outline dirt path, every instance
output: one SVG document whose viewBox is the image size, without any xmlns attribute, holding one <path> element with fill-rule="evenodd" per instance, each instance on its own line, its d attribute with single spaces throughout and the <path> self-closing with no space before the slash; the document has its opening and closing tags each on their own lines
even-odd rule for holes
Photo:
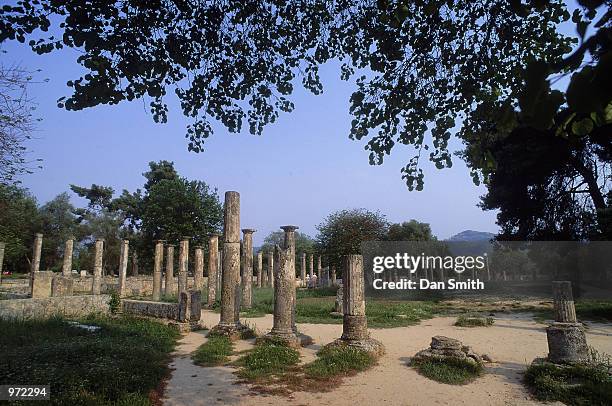
<svg viewBox="0 0 612 406">
<path fill-rule="evenodd" d="M 380 359 L 378 365 L 370 370 L 348 379 L 338 388 L 331 392 L 323 393 L 296 392 L 292 396 L 291 405 L 311 405 L 356 406 L 364 404 L 391 405 L 472 405 L 477 404 L 500 405 L 531 405 L 539 403 L 532 400 L 520 382 L 521 373 L 529 362 L 536 357 L 545 355 L 547 351 L 545 325 L 536 323 L 527 314 L 498 317 L 494 326 L 486 328 L 464 328 L 452 326 L 456 318 L 444 317 L 424 321 L 419 325 L 399 328 L 371 330 L 372 336 L 383 342 L 388 352 Z M 286 397 L 254 395 L 250 394 L 247 386 L 237 384 L 232 368 L 224 367 L 204 368 L 193 365 L 188 355 L 207 339 L 200 331 L 186 335 L 180 343 L 172 367 L 175 368 L 166 390 L 164 405 L 285 405 L 289 401 Z M 486 374 L 471 384 L 463 386 L 454 386 L 437 383 L 421 376 L 405 364 L 419 350 L 427 347 L 433 335 L 445 335 L 462 340 L 464 344 L 472 346 L 476 352 L 489 354 L 497 362 L 487 365 Z M 330 342 L 341 335 L 342 325 L 302 324 L 300 330 L 312 336 L 315 342 L 311 347 L 302 350 L 302 362 L 310 362 L 321 345 Z M 612 353 L 612 324 L 590 324 L 587 334 L 588 343 L 602 352 Z M 248 319 L 248 323 L 261 332 L 267 331 L 272 325 L 272 316 Z M 212 326 L 218 322 L 218 315 L 205 310 L 202 315 L 205 325 Z M 237 350 L 249 348 L 253 343 L 241 341 L 236 346 Z"/>
</svg>

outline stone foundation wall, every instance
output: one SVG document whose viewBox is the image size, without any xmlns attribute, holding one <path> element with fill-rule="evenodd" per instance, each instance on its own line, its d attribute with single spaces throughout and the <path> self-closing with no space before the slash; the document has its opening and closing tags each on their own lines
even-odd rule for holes
<svg viewBox="0 0 612 406">
<path fill-rule="evenodd" d="M 153 292 L 153 279 L 152 275 L 145 275 L 141 276 L 130 276 L 126 278 L 126 296 L 150 296 Z M 84 277 L 79 277 L 74 279 L 74 292 L 91 292 L 92 282 L 92 276 L 88 276 Z M 113 290 L 118 290 L 119 277 L 108 276 L 102 277 L 101 286 L 101 293 L 109 293 Z M 188 285 L 190 288 L 194 286 L 194 278 L 191 276 L 188 280 Z M 165 280 L 162 280 L 162 292 L 165 292 Z M 178 283 L 178 276 L 175 279 L 175 287 Z M 206 282 L 208 278 L 204 278 Z"/>
<path fill-rule="evenodd" d="M 55 315 L 60 315 L 68 317 L 78 317 L 87 315 L 91 313 L 100 313 L 107 314 L 109 311 L 109 305 L 110 295 L 85 295 L 81 296 L 71 296 L 40 298 L 16 299 L 0 300 L 0 318 L 7 319 L 41 319 L 48 318 Z"/>
<path fill-rule="evenodd" d="M 121 302 L 123 313 L 127 314 L 150 317 L 174 320 L 178 319 L 179 306 L 178 303 L 171 303 L 148 301 L 143 301 L 123 299 Z"/>
</svg>

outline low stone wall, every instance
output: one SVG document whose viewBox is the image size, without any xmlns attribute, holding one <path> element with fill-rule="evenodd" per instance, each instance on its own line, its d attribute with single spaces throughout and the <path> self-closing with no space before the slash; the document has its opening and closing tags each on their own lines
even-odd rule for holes
<svg viewBox="0 0 612 406">
<path fill-rule="evenodd" d="M 179 307 L 178 303 L 172 303 L 148 301 L 144 301 L 123 299 L 121 302 L 122 304 L 123 313 L 127 314 L 158 318 L 173 320 L 178 320 Z"/>
<path fill-rule="evenodd" d="M 148 296 L 152 295 L 153 289 L 153 279 L 152 275 L 144 275 L 142 276 L 128 276 L 126 279 L 126 296 Z M 79 277 L 74 279 L 74 292 L 91 292 L 92 284 L 92 276 L 89 275 L 84 277 Z M 101 285 L 101 293 L 109 293 L 113 290 L 118 290 L 118 277 L 114 276 L 106 276 L 102 278 Z M 188 277 L 188 285 L 190 288 L 194 286 L 194 277 Z M 162 293 L 165 289 L 165 277 L 162 280 Z M 175 286 L 178 286 L 178 277 L 175 277 Z"/>
<path fill-rule="evenodd" d="M 71 296 L 40 298 L 16 299 L 0 300 L 0 318 L 7 319 L 42 319 L 57 315 L 69 317 L 78 317 L 87 315 L 91 313 L 100 313 L 107 314 L 109 311 L 109 305 L 110 295 L 85 295 L 81 296 Z"/>
</svg>

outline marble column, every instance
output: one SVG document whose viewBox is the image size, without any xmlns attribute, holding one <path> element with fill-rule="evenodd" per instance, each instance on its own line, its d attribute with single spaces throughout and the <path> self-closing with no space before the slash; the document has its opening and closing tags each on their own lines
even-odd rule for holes
<svg viewBox="0 0 612 406">
<path fill-rule="evenodd" d="M 92 286 L 92 294 L 97 295 L 101 294 L 101 284 L 103 263 L 103 259 L 104 239 L 100 238 L 96 240 L 95 245 L 94 264 Z"/>
<path fill-rule="evenodd" d="M 257 254 L 257 285 L 260 289 L 262 286 L 262 280 L 263 274 L 262 270 L 263 264 L 263 254 L 260 250 Z"/>
<path fill-rule="evenodd" d="M 3 258 L 4 258 L 6 244 L 4 242 L 0 242 L 0 281 L 2 277 L 3 262 Z"/>
<path fill-rule="evenodd" d="M 153 292 L 152 297 L 153 301 L 159 301 L 161 298 L 161 291 L 162 273 L 164 242 L 163 240 L 157 240 L 156 242 L 154 256 L 153 282 Z"/>
<path fill-rule="evenodd" d="M 218 269 L 219 254 L 218 247 L 218 234 L 214 234 L 209 237 L 209 247 L 208 270 L 208 294 L 207 305 L 212 308 L 217 298 L 218 274 L 219 274 Z"/>
<path fill-rule="evenodd" d="M 165 287 L 164 292 L 166 296 L 172 296 L 177 293 L 177 288 L 174 277 L 174 255 L 175 245 L 169 244 L 166 248 L 166 256 L 165 279 Z"/>
<path fill-rule="evenodd" d="M 64 256 L 63 260 L 62 273 L 63 276 L 71 276 L 72 270 L 73 249 L 74 245 L 74 238 L 69 238 L 65 243 Z"/>
<path fill-rule="evenodd" d="M 306 285 L 306 253 L 302 253 L 301 258 L 301 286 L 305 287 Z"/>
<path fill-rule="evenodd" d="M 316 276 L 317 286 L 322 286 L 322 272 L 321 257 L 319 254 L 317 257 L 317 267 Z"/>
<path fill-rule="evenodd" d="M 555 321 L 546 329 L 549 352 L 547 357 L 548 361 L 559 364 L 568 364 L 583 363 L 589 359 L 589 348 L 587 344 L 584 328 L 582 324 L 577 322 L 571 283 L 570 281 L 552 281 L 553 290 L 554 310 Z"/>
<path fill-rule="evenodd" d="M 179 250 L 179 260 L 178 283 L 178 295 L 180 299 L 181 293 L 186 293 L 188 290 L 188 271 L 189 249 L 189 237 L 183 237 L 180 243 Z"/>
<path fill-rule="evenodd" d="M 252 239 L 253 233 L 257 231 L 253 229 L 243 229 L 243 256 L 242 261 L 243 265 L 242 270 L 243 271 L 242 278 L 242 298 L 241 305 L 243 309 L 250 309 L 252 306 L 252 291 L 253 269 L 253 243 Z"/>
<path fill-rule="evenodd" d="M 275 280 L 274 271 L 274 254 L 271 250 L 268 254 L 268 282 L 269 286 L 274 287 Z"/>
<path fill-rule="evenodd" d="M 127 292 L 126 286 L 127 276 L 127 270 L 129 255 L 129 240 L 124 239 L 121 244 L 120 252 L 119 273 L 118 289 L 118 293 L 121 297 L 125 297 Z"/>
<path fill-rule="evenodd" d="M 364 286 L 363 257 L 360 255 L 346 255 L 344 259 L 343 284 L 343 332 L 341 338 L 328 345 L 333 346 L 350 346 L 362 349 L 376 355 L 380 355 L 385 352 L 383 345 L 370 337 L 367 329 L 367 325 Z"/>
<path fill-rule="evenodd" d="M 295 278 L 295 230 L 299 227 L 293 226 L 283 226 L 284 234 L 284 239 L 283 248 L 275 245 L 275 263 L 276 269 L 274 275 L 275 280 L 274 287 L 274 303 L 273 326 L 270 332 L 263 339 L 281 340 L 290 346 L 297 347 L 310 344 L 312 340 L 310 337 L 298 334 L 295 322 L 296 289 Z"/>
<path fill-rule="evenodd" d="M 241 296 L 240 279 L 240 196 L 238 192 L 230 191 L 225 193 L 224 214 L 224 230 L 222 286 L 221 297 L 221 311 L 219 324 L 213 328 L 212 333 L 225 335 L 232 339 L 238 339 L 240 334 L 241 326 L 239 319 L 240 300 Z"/>
<path fill-rule="evenodd" d="M 332 266 L 331 271 L 331 282 L 332 286 L 336 286 L 337 284 L 337 277 L 336 270 L 335 266 Z"/>
<path fill-rule="evenodd" d="M 313 254 L 309 254 L 309 280 L 308 287 L 314 287 L 314 256 Z"/>
<path fill-rule="evenodd" d="M 39 272 L 40 270 L 41 255 L 42 247 L 43 234 L 37 233 L 35 237 L 32 260 L 31 269 L 32 272 Z"/>
<path fill-rule="evenodd" d="M 195 258 L 194 281 L 194 289 L 201 291 L 203 287 L 204 283 L 204 263 L 203 246 L 195 246 Z"/>
</svg>

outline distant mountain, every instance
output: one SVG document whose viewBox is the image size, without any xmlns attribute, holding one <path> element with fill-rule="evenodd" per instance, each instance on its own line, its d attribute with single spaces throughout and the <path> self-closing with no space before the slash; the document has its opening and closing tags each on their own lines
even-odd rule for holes
<svg viewBox="0 0 612 406">
<path fill-rule="evenodd" d="M 487 241 L 493 238 L 495 234 L 487 232 L 476 231 L 472 230 L 465 230 L 448 238 L 447 241 Z"/>
</svg>

